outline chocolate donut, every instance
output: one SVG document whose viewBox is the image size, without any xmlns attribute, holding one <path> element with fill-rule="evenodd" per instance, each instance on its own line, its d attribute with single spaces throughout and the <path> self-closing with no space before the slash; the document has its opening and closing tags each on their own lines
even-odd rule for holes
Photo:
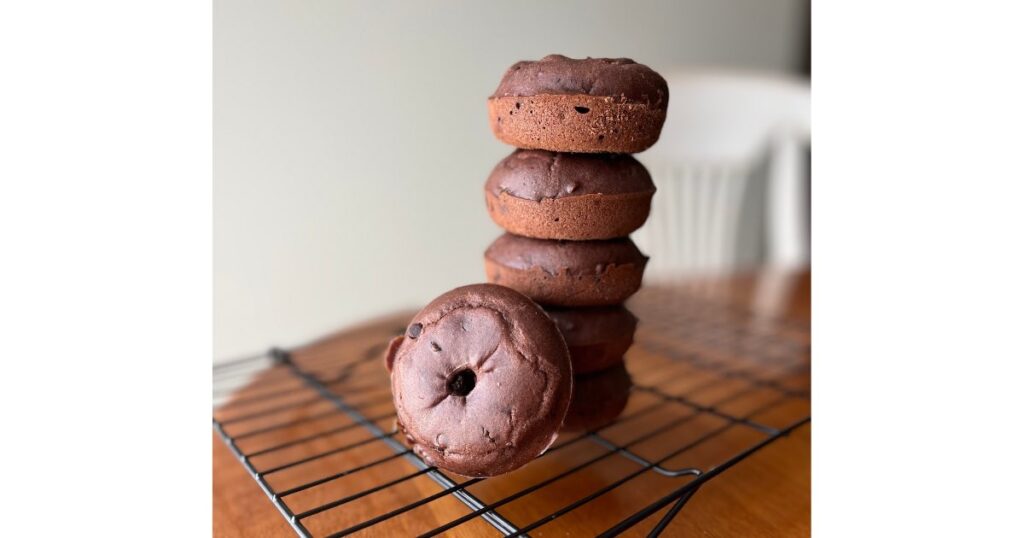
<svg viewBox="0 0 1024 538">
<path fill-rule="evenodd" d="M 526 464 L 547 449 L 554 441 L 569 404 L 572 387 L 572 373 L 567 348 L 557 328 L 540 307 L 516 291 L 487 283 L 457 288 L 438 297 L 413 317 L 404 337 L 393 340 L 386 354 L 398 424 L 415 453 L 432 465 L 463 475 L 476 477 L 500 475 Z"/>
<path fill-rule="evenodd" d="M 485 185 L 485 194 L 488 211 L 495 223 L 514 234 L 533 238 L 579 240 L 607 239 L 626 236 L 644 224 L 648 216 L 655 187 L 646 168 L 630 155 L 596 155 L 557 153 L 541 150 L 516 150 L 495 167 Z"/>
<path fill-rule="evenodd" d="M 626 308 L 619 306 L 612 307 L 566 308 L 547 307 L 545 310 L 559 329 L 568 347 L 574 374 L 579 375 L 600 371 L 620 363 L 625 352 L 632 346 L 638 319 Z"/>
<path fill-rule="evenodd" d="M 666 116 L 669 95 L 666 80 L 648 67 L 625 58 L 614 59 L 600 58 L 573 59 L 559 55 L 550 55 L 538 61 L 522 61 L 515 64 L 506 72 L 494 93 L 488 100 L 490 124 L 495 136 L 504 142 L 520 148 L 582 153 L 635 153 L 647 149 L 657 141 Z"/>
<path fill-rule="evenodd" d="M 600 306 L 620 304 L 639 289 L 647 259 L 629 238 L 593 241 L 561 241 L 533 239 L 505 233 L 494 241 L 485 252 L 485 269 L 489 281 L 513 288 L 541 304 L 561 306 Z"/>
<path fill-rule="evenodd" d="M 607 370 L 592 374 L 574 376 L 574 393 L 563 426 L 562 431 L 593 431 L 614 421 L 627 406 L 633 382 L 622 360 Z"/>
</svg>

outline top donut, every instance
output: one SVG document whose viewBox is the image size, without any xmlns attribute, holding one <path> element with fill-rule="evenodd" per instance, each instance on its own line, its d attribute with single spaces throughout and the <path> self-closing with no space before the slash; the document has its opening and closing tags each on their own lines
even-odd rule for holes
<svg viewBox="0 0 1024 538">
<path fill-rule="evenodd" d="M 647 149 L 657 141 L 664 121 L 668 103 L 668 87 L 664 79 L 648 67 L 628 59 L 587 58 L 578 60 L 559 55 L 550 55 L 538 61 L 521 61 L 509 68 L 488 102 L 490 125 L 497 139 L 520 148 L 582 153 L 636 153 Z"/>
</svg>

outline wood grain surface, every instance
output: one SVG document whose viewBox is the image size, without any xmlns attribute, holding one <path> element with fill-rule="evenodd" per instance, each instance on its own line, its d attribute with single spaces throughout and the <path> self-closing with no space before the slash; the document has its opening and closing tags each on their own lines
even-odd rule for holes
<svg viewBox="0 0 1024 538">
<path fill-rule="evenodd" d="M 663 536 L 807 536 L 810 532 L 810 397 L 810 273 L 798 273 L 763 273 L 646 285 L 627 305 L 640 319 L 635 343 L 624 358 L 633 386 L 624 409 L 612 422 L 593 432 L 563 432 L 550 452 L 511 474 L 470 483 L 465 490 L 485 503 L 501 503 L 495 512 L 532 536 L 589 536 L 599 534 L 697 479 L 701 485 L 664 528 Z M 292 351 L 292 365 L 256 361 L 214 369 L 214 385 L 226 402 L 215 409 L 214 418 L 235 446 L 293 513 L 312 536 L 325 536 L 348 529 L 431 496 L 437 497 L 357 531 L 362 536 L 402 536 L 422 534 L 465 516 L 466 520 L 443 533 L 452 536 L 498 536 L 499 532 L 452 495 L 436 495 L 444 489 L 294 372 L 307 373 L 387 435 L 393 435 L 393 406 L 381 355 L 388 338 L 403 330 L 411 311 L 379 319 Z M 217 432 L 213 436 L 213 531 L 215 536 L 288 536 L 296 533 Z M 676 502 L 671 502 L 622 534 L 646 536 Z M 769 438 L 771 442 L 719 473 L 713 470 Z M 670 472 L 688 469 L 712 474 L 710 478 Z M 774 431 L 798 424 L 786 436 L 775 438 Z M 587 397 L 609 400 L 613 395 L 595 394 Z M 469 479 L 448 473 L 457 484 Z"/>
</svg>

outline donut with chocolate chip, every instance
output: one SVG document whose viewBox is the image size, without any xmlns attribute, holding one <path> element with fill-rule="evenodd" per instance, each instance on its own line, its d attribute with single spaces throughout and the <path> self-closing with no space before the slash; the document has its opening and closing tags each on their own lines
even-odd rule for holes
<svg viewBox="0 0 1024 538">
<path fill-rule="evenodd" d="M 581 375 L 600 371 L 609 368 L 622 361 L 622 357 L 632 345 L 637 324 L 637 318 L 628 310 L 620 305 L 610 307 L 568 308 L 549 307 L 544 309 L 556 324 L 566 342 L 575 375 Z"/>
<path fill-rule="evenodd" d="M 511 233 L 532 238 L 579 240 L 607 239 L 626 236 L 643 225 L 649 214 L 655 187 L 650 175 L 644 166 L 629 155 L 555 153 L 543 150 L 516 150 L 495 167 L 484 186 L 488 212 L 495 223 Z"/>
<path fill-rule="evenodd" d="M 464 476 L 494 476 L 514 470 L 538 456 L 553 443 L 568 407 L 572 389 L 572 370 L 565 342 L 553 322 L 533 301 L 509 288 L 488 284 L 479 284 L 457 288 L 438 297 L 412 318 L 405 335 L 394 339 L 386 354 L 398 424 L 412 448 L 427 463 Z"/>
<path fill-rule="evenodd" d="M 669 95 L 666 80 L 649 67 L 624 58 L 613 59 L 605 58 L 572 59 L 561 55 L 549 55 L 538 61 L 521 61 L 509 68 L 488 102 L 490 125 L 496 137 L 506 143 L 521 148 L 580 153 L 634 153 L 644 151 L 657 141 L 665 120 Z"/>
<path fill-rule="evenodd" d="M 513 288 L 541 304 L 559 306 L 603 306 L 620 304 L 640 288 L 647 259 L 629 238 L 588 241 L 561 241 L 533 239 L 505 233 L 494 241 L 485 252 L 485 271 L 490 282 Z"/>
</svg>

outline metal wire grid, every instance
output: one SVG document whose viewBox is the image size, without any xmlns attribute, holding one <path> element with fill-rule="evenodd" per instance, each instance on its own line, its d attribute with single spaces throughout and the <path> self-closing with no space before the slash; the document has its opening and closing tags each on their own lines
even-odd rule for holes
<svg viewBox="0 0 1024 538">
<path fill-rule="evenodd" d="M 569 435 L 540 457 L 545 458 L 581 443 L 592 443 L 605 450 L 489 503 L 467 489 L 503 477 L 462 479 L 428 465 L 396 439 L 397 431 L 382 429 L 377 422 L 394 418 L 393 410 L 368 416 L 363 412 L 390 397 L 385 389 L 380 397 L 355 404 L 360 392 L 378 391 L 385 382 L 349 386 L 356 372 L 379 369 L 383 342 L 370 344 L 359 357 L 324 357 L 300 363 L 282 349 L 214 367 L 215 396 L 224 397 L 228 387 L 248 386 L 245 394 L 214 410 L 213 428 L 300 537 L 315 535 L 304 522 L 316 515 L 343 509 L 345 505 L 424 475 L 435 481 L 437 492 L 324 535 L 334 537 L 360 532 L 446 497 L 458 499 L 471 511 L 420 535 L 434 536 L 481 518 L 504 536 L 524 536 L 649 473 L 682 482 L 666 494 L 623 516 L 600 536 L 619 535 L 668 507 L 650 529 L 648 536 L 659 536 L 704 483 L 810 420 L 806 413 L 784 425 L 766 425 L 755 417 L 793 401 L 809 404 L 806 376 L 809 370 L 809 328 L 796 324 L 760 320 L 755 323 L 748 312 L 720 304 L 668 297 L 655 302 L 644 316 L 635 347 L 639 352 L 626 355 L 634 382 L 632 393 L 648 395 L 654 402 L 626 412 L 595 431 Z M 500 513 L 502 508 L 610 458 L 623 458 L 636 465 L 636 469 L 526 525 L 518 525 Z M 399 459 L 412 466 L 408 473 L 297 512 L 289 503 L 291 496 Z M 376 442 L 390 449 L 391 454 L 278 490 L 269 483 L 269 476 L 323 458 L 340 454 Z M 757 433 L 756 442 L 706 467 L 669 464 L 699 446 L 712 444 L 733 427 Z M 361 427 L 370 437 L 268 467 L 257 468 L 252 459 Z M 351 422 L 256 450 L 244 451 L 239 441 L 339 414 Z M 665 436 L 675 428 L 711 416 L 722 425 L 654 457 L 646 457 L 635 448 Z M 665 413 L 673 405 L 689 411 L 655 428 L 619 441 L 605 433 L 614 428 L 630 430 L 640 419 Z M 330 402 L 329 410 L 239 432 L 239 425 L 320 402 Z M 297 393 L 296 383 L 312 390 L 315 396 L 219 419 L 217 411 L 273 402 Z M 772 394 L 744 413 L 728 412 L 728 406 L 756 393 Z M 694 371 L 703 375 L 683 388 L 672 382 Z M 721 394 L 709 402 L 696 396 L 708 393 Z"/>
</svg>

